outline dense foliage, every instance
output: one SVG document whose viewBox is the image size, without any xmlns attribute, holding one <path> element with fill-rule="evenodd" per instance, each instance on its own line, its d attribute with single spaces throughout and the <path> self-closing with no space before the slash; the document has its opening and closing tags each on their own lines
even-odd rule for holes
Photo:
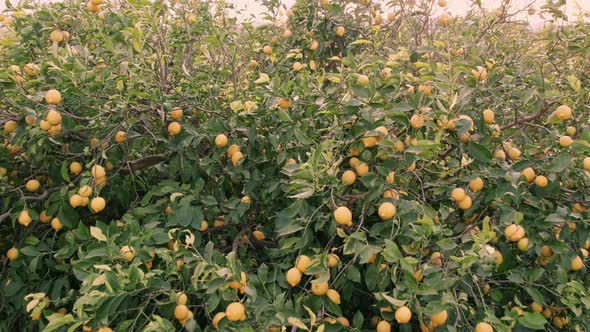
<svg viewBox="0 0 590 332">
<path fill-rule="evenodd" d="M 446 1 L 298 1 L 291 9 L 281 7 L 277 1 L 263 1 L 268 11 L 264 22 L 238 22 L 223 1 L 67 1 L 60 3 L 9 7 L 0 18 L 0 122 L 4 128 L 0 150 L 0 330 L 5 331 L 213 331 L 444 331 L 589 330 L 590 278 L 586 264 L 590 242 L 590 90 L 590 27 L 582 19 L 568 21 L 559 2 L 515 8 L 506 0 L 500 8 L 486 11 L 474 0 L 466 17 L 452 17 L 445 12 Z M 543 15 L 547 25 L 534 31 L 521 19 L 527 15 Z"/>
</svg>

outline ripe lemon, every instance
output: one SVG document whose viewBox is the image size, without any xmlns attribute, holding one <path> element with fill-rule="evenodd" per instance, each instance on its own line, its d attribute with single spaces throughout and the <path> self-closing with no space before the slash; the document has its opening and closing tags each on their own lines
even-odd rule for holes
<svg viewBox="0 0 590 332">
<path fill-rule="evenodd" d="M 32 180 L 28 180 L 25 185 L 26 189 L 30 192 L 33 192 L 40 188 L 40 183 L 39 181 L 35 179 L 30 179 Z"/>
<path fill-rule="evenodd" d="M 241 151 L 236 151 L 238 152 L 233 153 L 231 157 L 231 161 L 234 166 L 237 166 L 238 162 L 242 159 L 244 158 L 244 156 Z"/>
<path fill-rule="evenodd" d="M 589 171 L 590 171 L 590 157 L 585 157 L 583 160 L 583 169 Z"/>
<path fill-rule="evenodd" d="M 513 224 L 509 225 L 505 229 L 504 233 L 507 239 L 512 242 L 516 242 L 522 239 L 525 235 L 525 231 L 523 227 L 519 225 Z"/>
<path fill-rule="evenodd" d="M 291 105 L 292 104 L 290 100 L 288 99 L 283 98 L 279 98 L 278 103 L 278 107 L 282 109 L 288 109 Z"/>
<path fill-rule="evenodd" d="M 203 232 L 207 230 L 208 228 L 208 222 L 206 220 L 202 220 L 201 223 L 199 230 L 199 231 Z"/>
<path fill-rule="evenodd" d="M 234 153 L 239 152 L 241 148 L 240 147 L 240 146 L 236 144 L 233 144 L 229 146 L 227 150 L 227 157 L 231 158 L 232 157 Z"/>
<path fill-rule="evenodd" d="M 94 165 L 91 169 L 91 173 L 94 178 L 102 178 L 106 176 L 105 168 L 100 165 Z"/>
<path fill-rule="evenodd" d="M 245 315 L 245 308 L 243 304 L 239 302 L 233 302 L 228 305 L 225 312 L 226 316 L 229 320 L 233 322 L 241 320 Z"/>
<path fill-rule="evenodd" d="M 186 294 L 182 292 L 179 292 L 175 295 L 177 295 L 177 302 L 176 300 L 177 305 L 186 305 L 188 301 L 188 298 Z"/>
<path fill-rule="evenodd" d="M 384 320 L 383 320 L 379 322 L 376 327 L 376 332 L 389 332 L 391 331 L 391 327 L 390 323 Z"/>
<path fill-rule="evenodd" d="M 46 131 L 50 130 L 52 127 L 47 120 L 41 120 L 39 124 L 40 129 Z"/>
<path fill-rule="evenodd" d="M 311 259 L 308 256 L 304 255 L 300 255 L 296 260 L 295 266 L 299 271 L 303 273 L 306 272 L 307 269 L 311 263 Z"/>
<path fill-rule="evenodd" d="M 174 136 L 179 134 L 181 130 L 181 126 L 178 122 L 174 121 L 169 124 L 167 129 L 168 133 L 170 136 Z"/>
<path fill-rule="evenodd" d="M 355 170 L 358 176 L 361 177 L 365 175 L 369 172 L 369 166 L 365 163 L 359 163 L 355 169 Z"/>
<path fill-rule="evenodd" d="M 378 142 L 378 138 L 373 136 L 368 136 L 370 137 L 366 137 L 362 138 L 362 141 L 365 148 L 370 148 L 375 146 Z"/>
<path fill-rule="evenodd" d="M 495 250 L 492 254 L 492 257 L 494 257 L 496 262 L 496 265 L 499 266 L 503 263 L 503 258 L 502 254 L 499 250 Z"/>
<path fill-rule="evenodd" d="M 56 217 L 52 219 L 50 224 L 52 228 L 53 228 L 55 232 L 57 232 L 63 228 L 63 226 L 59 219 L 59 218 Z"/>
<path fill-rule="evenodd" d="M 129 262 L 129 261 L 133 260 L 134 256 L 135 256 L 133 247 L 126 245 L 120 249 L 120 253 L 125 261 Z"/>
<path fill-rule="evenodd" d="M 468 210 L 472 205 L 472 201 L 471 197 L 466 195 L 464 199 L 462 201 L 458 202 L 458 207 L 463 210 Z"/>
<path fill-rule="evenodd" d="M 217 147 L 224 147 L 227 145 L 228 141 L 228 139 L 226 135 L 222 134 L 218 134 L 215 138 L 214 143 Z M 239 147 L 238 148 L 239 150 Z"/>
<path fill-rule="evenodd" d="M 388 129 L 384 126 L 380 126 L 376 128 L 375 127 L 375 132 L 376 131 L 382 134 L 384 136 L 378 136 L 376 137 L 378 141 L 379 141 L 383 140 L 385 136 L 389 135 L 389 133 Z"/>
<path fill-rule="evenodd" d="M 528 238 L 522 238 L 518 241 L 517 246 L 519 250 L 524 252 L 528 250 L 529 240 Z"/>
<path fill-rule="evenodd" d="M 247 196 L 243 196 L 240 201 L 242 202 L 240 203 L 250 204 L 251 202 L 251 201 L 250 197 L 246 195 Z"/>
<path fill-rule="evenodd" d="M 296 72 L 301 70 L 302 68 L 303 70 L 304 65 L 300 62 L 294 62 L 292 66 L 292 70 Z"/>
<path fill-rule="evenodd" d="M 535 172 L 533 168 L 529 167 L 521 171 L 521 175 L 525 177 L 528 183 L 530 183 L 534 181 L 535 179 Z"/>
<path fill-rule="evenodd" d="M 344 35 L 346 31 L 344 27 L 342 26 L 338 26 L 335 32 L 336 36 L 340 37 L 344 36 Z"/>
<path fill-rule="evenodd" d="M 430 318 L 431 323 L 435 325 L 436 326 L 440 326 L 445 324 L 448 318 L 448 314 L 446 310 L 441 311 L 441 312 L 431 315 Z"/>
<path fill-rule="evenodd" d="M 93 191 L 91 187 L 87 185 L 85 185 L 81 187 L 80 188 L 78 191 L 78 195 L 80 195 L 82 197 L 89 197 L 92 193 Z"/>
<path fill-rule="evenodd" d="M 100 212 L 101 211 L 105 208 L 106 204 L 106 202 L 104 198 L 100 197 L 96 197 L 91 200 L 90 205 L 91 209 L 96 213 Z"/>
<path fill-rule="evenodd" d="M 345 225 L 349 226 L 352 225 L 352 214 L 350 210 L 346 207 L 344 206 L 340 206 L 333 213 L 335 221 L 340 225 Z"/>
<path fill-rule="evenodd" d="M 493 327 L 489 324 L 485 322 L 481 322 L 477 324 L 475 328 L 475 332 L 493 332 Z"/>
<path fill-rule="evenodd" d="M 21 211 L 18 217 L 18 223 L 24 226 L 27 227 L 32 221 L 31 217 L 30 217 L 27 209 Z"/>
<path fill-rule="evenodd" d="M 357 158 L 355 157 L 351 157 L 349 161 L 349 166 L 354 169 L 356 169 L 357 166 L 360 165 L 361 161 Z"/>
<path fill-rule="evenodd" d="M 180 320 L 178 321 L 184 320 L 188 317 L 189 313 L 189 309 L 186 306 L 186 305 L 181 304 L 176 306 L 174 311 L 174 315 L 175 319 Z"/>
<path fill-rule="evenodd" d="M 537 186 L 542 188 L 548 185 L 548 180 L 545 176 L 541 175 L 537 176 L 536 176 L 534 181 Z"/>
<path fill-rule="evenodd" d="M 79 175 L 82 171 L 82 165 L 78 162 L 72 162 L 71 164 L 70 162 L 69 168 L 70 172 L 75 175 Z"/>
<path fill-rule="evenodd" d="M 47 121 L 51 126 L 55 126 L 61 124 L 62 118 L 60 113 L 54 109 L 52 108 L 50 108 L 47 113 L 46 116 Z"/>
<path fill-rule="evenodd" d="M 417 282 L 421 282 L 423 279 L 423 275 L 422 271 L 418 269 L 419 270 L 414 271 L 412 275 L 413 275 L 413 276 Z"/>
<path fill-rule="evenodd" d="M 570 269 L 573 271 L 577 271 L 583 268 L 584 264 L 582 259 L 578 256 L 576 256 L 571 260 L 571 264 Z"/>
<path fill-rule="evenodd" d="M 395 311 L 395 317 L 396 321 L 400 324 L 404 324 L 410 321 L 411 319 L 412 314 L 410 310 L 407 306 L 402 306 Z"/>
<path fill-rule="evenodd" d="M 19 251 L 16 247 L 12 247 L 7 251 L 6 256 L 10 261 L 13 261 L 17 259 L 19 255 Z"/>
<path fill-rule="evenodd" d="M 127 139 L 127 133 L 123 131 L 118 131 L 115 135 L 115 141 L 118 143 L 122 143 L 126 141 Z"/>
<path fill-rule="evenodd" d="M 268 55 L 272 54 L 273 50 L 271 46 L 267 45 L 266 44 L 263 48 L 263 53 L 267 55 Z"/>
<path fill-rule="evenodd" d="M 310 50 L 313 51 L 317 50 L 319 46 L 319 43 L 316 41 L 312 41 L 312 42 L 309 47 Z"/>
<path fill-rule="evenodd" d="M 483 189 L 484 185 L 484 183 L 482 179 L 478 177 L 474 179 L 473 179 L 469 182 L 469 186 L 472 191 L 474 192 L 478 192 Z"/>
<path fill-rule="evenodd" d="M 564 147 L 568 147 L 572 144 L 573 140 L 570 136 L 565 135 L 560 137 L 559 142 L 560 146 Z"/>
<path fill-rule="evenodd" d="M 51 89 L 47 91 L 45 95 L 45 100 L 47 104 L 52 105 L 56 105 L 60 103 L 62 99 L 61 93 L 58 91 L 54 89 Z"/>
<path fill-rule="evenodd" d="M 339 258 L 336 254 L 331 253 L 331 254 L 328 255 L 328 266 L 329 268 L 333 268 L 337 266 L 340 259 Z"/>
<path fill-rule="evenodd" d="M 86 202 L 87 203 L 88 201 L 84 199 L 86 198 L 78 194 L 75 194 L 71 196 L 69 200 L 69 204 L 74 208 L 85 205 L 84 203 Z"/>
<path fill-rule="evenodd" d="M 379 217 L 383 220 L 391 219 L 396 213 L 396 206 L 389 202 L 385 202 L 380 205 L 378 209 L 378 213 Z"/>
<path fill-rule="evenodd" d="M 97 332 L 112 332 L 112 329 L 109 327 L 102 327 L 98 329 Z"/>
<path fill-rule="evenodd" d="M 570 118 L 572 114 L 572 111 L 570 107 L 566 105 L 561 105 L 554 111 L 555 117 L 556 115 L 558 119 L 562 120 L 566 120 Z"/>
<path fill-rule="evenodd" d="M 430 257 L 430 262 L 434 265 L 436 265 L 441 266 L 443 262 L 444 256 L 441 252 L 433 252 Z"/>
<path fill-rule="evenodd" d="M 261 241 L 265 239 L 265 235 L 262 231 L 258 230 L 252 232 L 252 235 L 256 240 Z"/>
<path fill-rule="evenodd" d="M 49 223 L 51 221 L 51 217 L 46 215 L 46 210 L 43 210 L 40 214 L 39 218 L 42 223 Z"/>
<path fill-rule="evenodd" d="M 10 133 L 14 132 L 17 128 L 18 126 L 17 122 L 13 121 L 14 120 L 10 120 L 6 122 L 5 122 L 4 126 L 4 130 L 6 133 Z"/>
<path fill-rule="evenodd" d="M 311 286 L 311 291 L 314 295 L 319 296 L 325 295 L 327 292 L 329 288 L 329 286 L 327 282 L 319 282 L 313 283 L 312 281 Z"/>
<path fill-rule="evenodd" d="M 519 149 L 512 147 L 514 148 L 510 148 L 507 150 L 508 156 L 511 160 L 515 161 L 520 159 L 521 155 L 521 151 Z"/>
<path fill-rule="evenodd" d="M 502 150 L 496 150 L 493 155 L 494 158 L 497 159 L 505 160 L 506 159 L 506 155 L 504 151 Z"/>
<path fill-rule="evenodd" d="M 493 124 L 495 115 L 493 111 L 489 109 L 487 109 L 483 111 L 483 118 L 485 123 L 488 124 Z"/>
<path fill-rule="evenodd" d="M 353 185 L 356 179 L 356 175 L 353 171 L 349 170 L 346 170 L 342 175 L 341 179 L 343 183 L 347 185 Z"/>
<path fill-rule="evenodd" d="M 543 245 L 541 248 L 541 256 L 546 257 L 551 257 L 553 255 L 553 251 L 551 247 L 547 245 Z"/>
<path fill-rule="evenodd" d="M 177 107 L 176 107 L 172 109 L 169 114 L 172 119 L 177 121 L 180 120 L 183 116 L 183 111 L 181 108 Z"/>
<path fill-rule="evenodd" d="M 446 7 L 447 5 L 447 1 L 445 0 L 438 0 L 437 5 L 438 3 L 438 6 L 442 7 Z"/>
<path fill-rule="evenodd" d="M 329 300 L 335 304 L 339 304 L 341 303 L 341 299 L 340 295 L 336 290 L 332 289 L 328 289 L 327 293 L 326 291 L 326 295 L 329 299 Z"/>
<path fill-rule="evenodd" d="M 289 269 L 286 274 L 286 278 L 288 283 L 291 287 L 295 287 L 296 286 L 300 283 L 302 276 L 301 272 L 296 268 L 295 267 L 290 269 Z"/>
<path fill-rule="evenodd" d="M 64 37 L 62 31 L 58 30 L 53 30 L 50 34 L 50 41 L 59 43 L 59 42 L 63 41 Z"/>
<path fill-rule="evenodd" d="M 452 190 L 451 195 L 451 199 L 456 202 L 460 202 L 464 200 L 467 197 L 464 189 L 460 188 L 456 188 Z"/>
</svg>

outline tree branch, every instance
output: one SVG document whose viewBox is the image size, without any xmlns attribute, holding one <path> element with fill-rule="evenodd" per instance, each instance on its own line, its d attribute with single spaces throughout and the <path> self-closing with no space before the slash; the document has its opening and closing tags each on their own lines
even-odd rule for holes
<svg viewBox="0 0 590 332">
<path fill-rule="evenodd" d="M 152 155 L 140 158 L 140 159 L 129 161 L 124 162 L 121 166 L 120 174 L 127 175 L 139 170 L 153 166 L 167 159 L 167 155 L 163 154 L 157 155 Z"/>
<path fill-rule="evenodd" d="M 536 120 L 540 118 L 547 112 L 549 108 L 557 103 L 558 102 L 549 102 L 551 103 L 546 103 L 538 113 L 529 116 L 523 117 L 511 123 L 501 126 L 500 128 L 502 131 L 518 125 L 524 123 Z"/>
<path fill-rule="evenodd" d="M 4 213 L 0 215 L 0 223 L 2 222 L 9 217 L 12 210 L 13 209 L 10 209 Z"/>
</svg>

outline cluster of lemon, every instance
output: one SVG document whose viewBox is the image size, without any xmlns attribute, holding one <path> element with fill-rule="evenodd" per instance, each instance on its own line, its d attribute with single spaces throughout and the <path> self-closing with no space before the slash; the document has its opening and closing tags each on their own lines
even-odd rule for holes
<svg viewBox="0 0 590 332">
<path fill-rule="evenodd" d="M 219 329 L 219 324 L 222 319 L 227 318 L 230 322 L 242 321 L 246 319 L 245 306 L 240 302 L 231 302 L 226 308 L 225 312 L 219 312 L 215 314 L 212 320 L 212 324 L 215 329 Z"/>
<path fill-rule="evenodd" d="M 241 151 L 241 147 L 236 144 L 231 144 L 227 149 L 226 154 L 229 159 L 230 157 L 231 163 L 236 167 L 239 161 L 245 157 Z M 214 142 L 215 146 L 219 148 L 225 147 L 228 143 L 228 139 L 226 135 L 223 134 L 219 134 L 215 137 Z M 242 203 L 249 203 L 251 198 L 245 195 L 242 199 Z"/>
<path fill-rule="evenodd" d="M 169 135 L 171 136 L 175 136 L 179 134 L 181 130 L 181 126 L 179 122 L 178 122 L 183 116 L 183 110 L 179 108 L 175 108 L 169 112 L 169 116 L 174 120 L 168 124 L 167 130 Z"/>
<path fill-rule="evenodd" d="M 87 4 L 87 10 L 92 13 L 96 13 L 100 11 L 100 7 L 104 2 L 104 0 L 89 0 Z M 104 15 L 103 13 L 99 13 L 99 17 L 100 19 L 104 19 Z"/>
<path fill-rule="evenodd" d="M 177 299 L 176 306 L 174 312 L 174 317 L 179 321 L 182 326 L 185 326 L 187 321 L 193 318 L 193 312 L 189 310 L 187 306 L 186 306 L 188 302 L 188 298 L 186 294 L 182 292 L 177 292 Z"/>
<path fill-rule="evenodd" d="M 53 89 L 46 91 L 45 99 L 46 103 L 50 106 L 46 114 L 45 119 L 41 120 L 39 125 L 41 130 L 45 131 L 51 136 L 55 136 L 61 132 L 62 128 L 61 124 L 62 122 L 62 117 L 55 107 L 57 105 L 62 101 L 62 97 L 59 91 Z"/>
</svg>

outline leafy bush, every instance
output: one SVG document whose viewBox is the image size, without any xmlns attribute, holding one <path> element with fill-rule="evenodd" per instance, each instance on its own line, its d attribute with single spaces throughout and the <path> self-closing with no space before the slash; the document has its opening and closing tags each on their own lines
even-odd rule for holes
<svg viewBox="0 0 590 332">
<path fill-rule="evenodd" d="M 582 20 L 566 24 L 560 3 L 514 9 L 507 4 L 488 12 L 475 3 L 465 18 L 445 15 L 446 1 L 392 1 L 389 7 L 368 1 L 299 1 L 287 12 L 275 1 L 263 1 L 269 11 L 265 23 L 237 22 L 224 2 L 200 1 L 151 2 L 139 0 L 115 3 L 90 0 L 8 8 L 2 19 L 0 111 L 4 143 L 0 149 L 0 235 L 2 250 L 0 330 L 13 331 L 171 331 L 350 331 L 462 331 L 585 330 L 589 329 L 590 279 L 586 262 L 589 246 L 590 129 L 589 125 L 590 27 Z M 546 27 L 535 31 L 515 19 L 524 11 L 547 18 Z"/>
</svg>

